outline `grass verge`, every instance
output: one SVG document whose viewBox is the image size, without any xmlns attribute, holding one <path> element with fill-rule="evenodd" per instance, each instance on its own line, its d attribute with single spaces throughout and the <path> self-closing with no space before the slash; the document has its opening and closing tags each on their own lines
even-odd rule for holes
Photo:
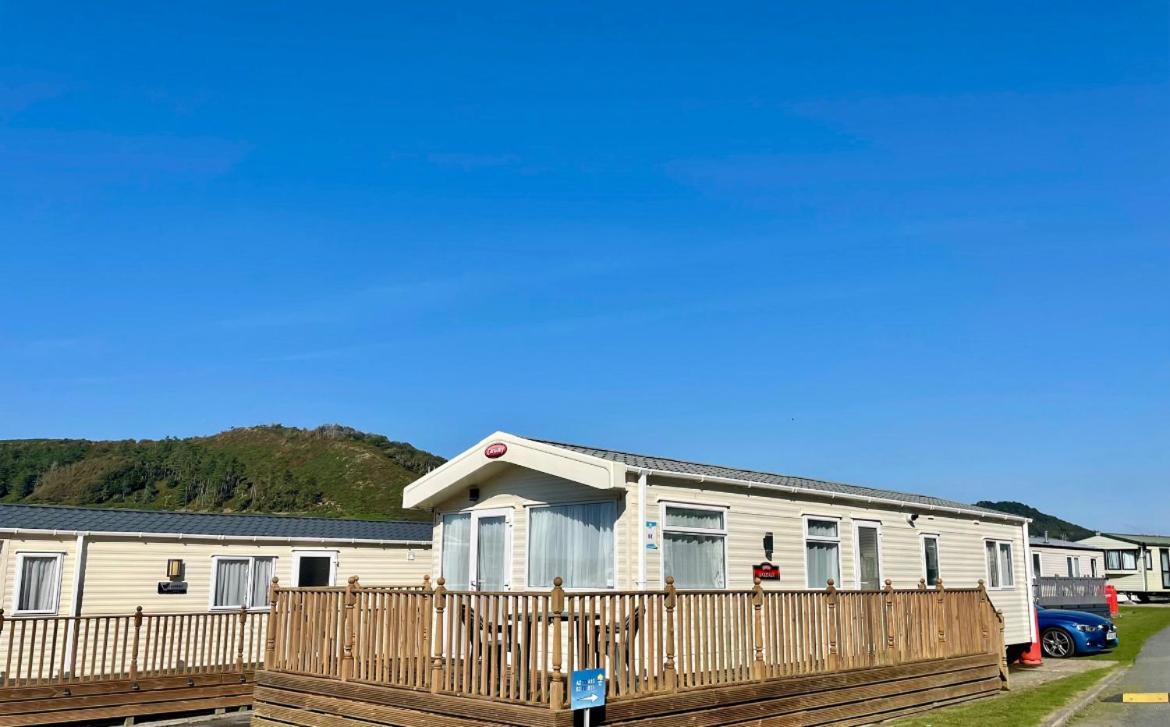
<svg viewBox="0 0 1170 727">
<path fill-rule="evenodd" d="M 1070 676 L 1017 692 L 1010 692 L 988 699 L 938 710 L 893 722 L 896 727 L 963 727 L 976 724 L 995 725 L 999 727 L 1028 727 L 1040 723 L 1044 718 L 1110 673 L 1114 667 L 1105 667 Z M 1170 626 L 1170 608 L 1154 608 L 1123 605 L 1115 620 L 1119 635 L 1119 647 L 1113 651 L 1081 659 L 1115 661 L 1124 666 L 1132 665 L 1147 639 L 1154 634 Z"/>
</svg>

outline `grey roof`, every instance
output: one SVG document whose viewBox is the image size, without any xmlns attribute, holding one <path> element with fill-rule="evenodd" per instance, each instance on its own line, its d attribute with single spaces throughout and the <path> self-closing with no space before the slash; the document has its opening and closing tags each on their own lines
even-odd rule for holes
<svg viewBox="0 0 1170 727">
<path fill-rule="evenodd" d="M 432 524 L 428 522 L 380 521 L 263 515 L 178 512 L 29 505 L 0 504 L 0 529 L 49 530 L 75 532 L 147 533 L 252 537 L 395 541 L 431 541 Z"/>
<path fill-rule="evenodd" d="M 1109 533 L 1100 533 L 1101 535 L 1141 545 L 1149 545 L 1170 547 L 1170 536 Z"/>
<path fill-rule="evenodd" d="M 838 494 L 866 498 L 879 498 L 928 507 L 956 508 L 973 512 L 980 512 L 1016 520 L 1024 519 L 1016 515 L 940 498 L 814 479 L 718 466 L 667 458 L 635 454 L 612 450 L 545 440 L 534 440 L 572 451 L 625 464 L 631 467 L 692 475 L 732 479 L 809 490 L 829 494 Z"/>
<path fill-rule="evenodd" d="M 1046 538 L 1043 536 L 1030 536 L 1030 542 L 1031 546 L 1036 547 L 1045 547 L 1044 546 L 1056 548 L 1084 550 L 1098 551 L 1102 551 L 1103 547 L 1095 546 L 1080 542 L 1076 542 L 1054 538 Z"/>
</svg>

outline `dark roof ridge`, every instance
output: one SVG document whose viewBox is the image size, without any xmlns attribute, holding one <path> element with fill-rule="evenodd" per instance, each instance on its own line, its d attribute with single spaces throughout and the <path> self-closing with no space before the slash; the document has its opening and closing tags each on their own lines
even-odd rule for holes
<svg viewBox="0 0 1170 727">
<path fill-rule="evenodd" d="M 317 515 L 301 515 L 286 513 L 224 512 L 216 512 L 138 508 L 106 507 L 94 505 L 71 505 L 51 503 L 14 503 L 0 502 L 0 508 L 16 508 L 74 510 L 89 512 L 108 512 L 165 515 L 234 517 L 249 518 L 270 518 L 292 520 L 311 520 L 327 522 L 369 522 L 416 523 L 425 521 L 401 519 L 397 520 L 325 516 Z"/>
</svg>

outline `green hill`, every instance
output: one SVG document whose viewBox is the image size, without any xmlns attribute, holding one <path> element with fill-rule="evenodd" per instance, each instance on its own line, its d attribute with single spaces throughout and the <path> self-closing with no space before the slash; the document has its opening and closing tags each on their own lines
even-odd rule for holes
<svg viewBox="0 0 1170 727">
<path fill-rule="evenodd" d="M 310 430 L 273 425 L 232 429 L 212 436 L 181 439 L 105 441 L 39 439 L 0 441 L 0 501 L 177 510 L 287 513 L 370 518 L 428 519 L 427 513 L 401 509 L 403 487 L 445 461 L 441 458 L 405 443 L 333 424 Z"/>
<path fill-rule="evenodd" d="M 980 501 L 976 505 L 1025 517 L 1031 517 L 1033 521 L 1030 525 L 1030 533 L 1034 536 L 1043 536 L 1046 531 L 1051 538 L 1074 541 L 1089 537 L 1096 533 L 1092 530 L 1045 513 L 1025 504 L 1012 501 Z"/>
</svg>

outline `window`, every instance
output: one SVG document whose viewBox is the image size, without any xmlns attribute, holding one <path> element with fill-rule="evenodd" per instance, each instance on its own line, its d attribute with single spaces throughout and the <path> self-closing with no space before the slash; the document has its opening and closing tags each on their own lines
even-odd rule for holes
<svg viewBox="0 0 1170 727">
<path fill-rule="evenodd" d="M 1080 563 L 1078 557 L 1067 557 L 1066 560 L 1068 577 L 1080 577 Z"/>
<path fill-rule="evenodd" d="M 1130 550 L 1108 550 L 1106 553 L 1106 570 L 1136 570 L 1136 566 L 1137 556 L 1136 551 Z"/>
<path fill-rule="evenodd" d="M 927 586 L 936 586 L 940 576 L 939 567 L 938 536 L 934 535 L 925 535 L 923 538 L 923 554 L 925 578 Z"/>
<path fill-rule="evenodd" d="M 565 588 L 612 588 L 614 584 L 615 555 L 613 533 L 617 507 L 616 502 L 609 502 L 532 507 L 529 512 L 528 587 L 550 588 L 555 576 L 562 576 Z"/>
<path fill-rule="evenodd" d="M 726 587 L 725 546 L 726 530 L 725 513 L 723 509 L 675 506 L 666 505 L 663 521 L 663 566 L 664 576 L 673 576 L 676 587 L 686 589 L 721 589 Z"/>
<path fill-rule="evenodd" d="M 1014 579 L 1011 542 L 990 541 L 985 541 L 987 560 L 988 582 L 990 588 L 1009 588 L 1014 586 Z"/>
<path fill-rule="evenodd" d="M 1144 568 L 1147 570 L 1152 570 L 1153 568 L 1152 554 L 1151 550 L 1147 548 L 1144 552 Z"/>
<path fill-rule="evenodd" d="M 837 520 L 816 518 L 805 518 L 806 568 L 808 588 L 825 588 L 829 579 L 833 579 L 835 583 L 840 584 L 840 547 L 839 524 Z"/>
<path fill-rule="evenodd" d="M 1041 577 L 1041 555 L 1038 553 L 1032 553 L 1034 577 Z"/>
<path fill-rule="evenodd" d="M 1106 566 L 1108 570 L 1120 570 L 1120 551 L 1114 550 L 1108 550 L 1106 553 Z"/>
<path fill-rule="evenodd" d="M 854 521 L 854 525 L 857 589 L 862 590 L 880 590 L 882 585 L 881 578 L 880 533 L 880 523 L 873 521 Z"/>
<path fill-rule="evenodd" d="M 57 614 L 61 580 L 62 553 L 18 553 L 17 558 L 17 576 L 14 613 L 19 614 Z"/>
<path fill-rule="evenodd" d="M 469 574 L 471 514 L 467 513 L 443 515 L 442 527 L 441 575 L 444 579 L 446 590 L 465 591 L 469 589 Z"/>
<path fill-rule="evenodd" d="M 1098 570 L 1097 561 L 1095 557 L 1090 557 L 1090 569 L 1092 578 L 1098 578 Z"/>
<path fill-rule="evenodd" d="M 329 587 L 334 585 L 337 557 L 337 553 L 333 551 L 294 551 L 293 582 L 296 587 Z"/>
<path fill-rule="evenodd" d="M 274 557 L 247 557 L 213 556 L 213 578 L 211 590 L 211 609 L 238 609 L 243 606 L 253 609 L 263 609 L 269 606 L 269 587 L 274 569 Z"/>
</svg>

